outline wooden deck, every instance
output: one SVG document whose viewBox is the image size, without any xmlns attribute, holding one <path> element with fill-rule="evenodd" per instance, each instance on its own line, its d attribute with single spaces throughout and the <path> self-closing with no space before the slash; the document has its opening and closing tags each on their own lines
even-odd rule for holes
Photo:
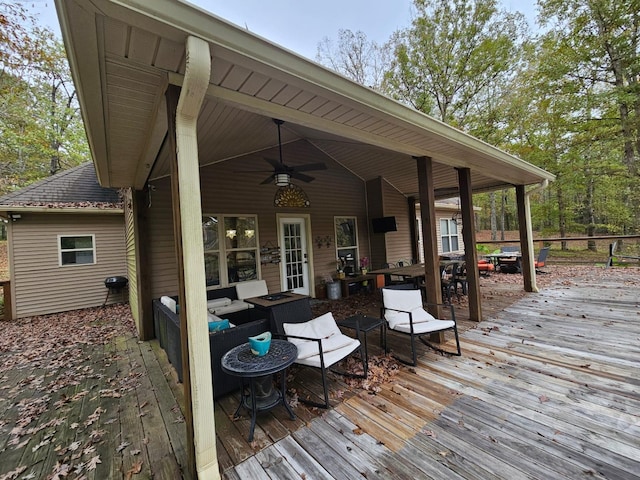
<svg viewBox="0 0 640 480">
<path fill-rule="evenodd" d="M 249 419 L 231 420 L 239 397 L 227 396 L 215 405 L 218 457 L 224 479 L 266 478 L 390 479 L 571 478 L 631 479 L 640 477 L 640 268 L 607 270 L 583 268 L 574 279 L 527 296 L 461 334 L 463 357 L 445 357 L 424 349 L 415 368 L 404 367 L 375 393 L 350 388 L 336 375 L 331 383 L 333 409 L 327 411 L 295 406 L 298 418 L 292 422 L 281 407 L 259 416 L 253 443 L 246 443 Z M 103 323 L 97 322 L 93 341 L 47 346 L 47 334 L 34 322 L 22 325 L 0 325 L 16 339 L 13 344 L 0 344 L 0 480 L 37 478 L 98 479 L 182 478 L 186 461 L 181 387 L 156 342 L 139 342 L 122 332 L 101 339 Z M 301 397 L 320 394 L 320 379 L 314 370 L 305 368 L 293 372 L 289 386 Z M 22 338 L 34 331 L 42 334 L 41 348 L 21 349 Z M 406 344 L 406 337 L 393 337 L 390 344 L 398 351 Z M 377 337 L 372 335 L 368 343 L 374 355 Z"/>
<path fill-rule="evenodd" d="M 463 358 L 445 357 L 425 351 L 417 368 L 406 368 L 376 395 L 357 394 L 317 419 L 224 473 L 226 478 L 358 478 L 511 479 L 528 478 L 551 479 L 561 478 L 640 479 L 640 291 L 640 271 L 628 269 L 625 281 L 600 271 L 585 271 L 586 276 L 522 299 L 508 309 L 462 335 Z"/>
</svg>

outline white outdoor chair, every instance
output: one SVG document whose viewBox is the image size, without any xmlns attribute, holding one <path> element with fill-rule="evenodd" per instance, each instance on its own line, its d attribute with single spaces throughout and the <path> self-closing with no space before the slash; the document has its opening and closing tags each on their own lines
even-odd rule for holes
<svg viewBox="0 0 640 480">
<path fill-rule="evenodd" d="M 435 304 L 423 304 L 421 291 L 416 289 L 409 290 L 401 289 L 383 288 L 383 305 L 380 313 L 387 323 L 387 329 L 410 336 L 412 357 L 412 362 L 396 357 L 399 361 L 414 366 L 418 363 L 415 345 L 415 337 L 419 338 L 424 344 L 439 352 L 459 356 L 461 353 L 454 308 L 453 305 Z M 447 330 L 453 330 L 455 336 L 457 351 L 453 352 L 446 351 L 433 345 L 422 337 L 426 335 Z M 441 320 L 434 317 L 424 309 L 422 305 L 436 305 L 446 308 L 450 308 L 451 314 L 451 320 Z M 387 351 L 386 332 L 384 341 L 385 351 Z"/>
<path fill-rule="evenodd" d="M 361 332 L 356 332 L 358 338 L 355 339 L 343 334 L 337 325 L 331 311 L 311 320 L 311 310 L 308 302 L 292 302 L 293 311 L 274 315 L 273 320 L 276 334 L 297 345 L 298 351 L 297 364 L 318 368 L 321 370 L 324 396 L 324 404 L 301 398 L 300 401 L 317 407 L 330 408 L 326 371 L 333 365 L 342 360 L 355 351 L 359 349 L 363 365 L 363 374 L 361 375 L 338 371 L 333 372 L 343 375 L 362 378 L 366 378 L 367 370 L 363 348 L 359 338 Z"/>
</svg>

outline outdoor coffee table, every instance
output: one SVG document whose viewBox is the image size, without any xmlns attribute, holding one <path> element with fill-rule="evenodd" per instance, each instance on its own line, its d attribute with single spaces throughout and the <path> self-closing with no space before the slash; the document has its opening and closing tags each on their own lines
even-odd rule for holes
<svg viewBox="0 0 640 480">
<path fill-rule="evenodd" d="M 365 358 L 364 364 L 365 368 L 364 376 L 366 377 L 368 370 L 368 356 L 367 333 L 377 328 L 380 328 L 381 340 L 382 341 L 385 324 L 384 320 L 378 318 L 370 317 L 360 314 L 358 314 L 339 321 L 336 321 L 337 325 L 346 328 L 355 330 L 359 340 L 359 332 L 363 332 L 364 336 Z"/>
<path fill-rule="evenodd" d="M 222 357 L 221 364 L 222 370 L 227 373 L 241 378 L 242 382 L 241 401 L 234 414 L 236 418 L 242 406 L 251 412 L 251 422 L 248 442 L 253 441 L 257 412 L 270 410 L 281 403 L 285 406 L 292 420 L 296 417 L 286 400 L 286 368 L 292 364 L 297 358 L 297 347 L 292 343 L 284 340 L 272 339 L 268 353 L 261 357 L 253 354 L 248 342 L 233 348 Z M 273 388 L 273 374 L 281 372 L 281 386 L 279 390 Z M 248 379 L 249 395 L 245 391 L 245 379 Z"/>
</svg>

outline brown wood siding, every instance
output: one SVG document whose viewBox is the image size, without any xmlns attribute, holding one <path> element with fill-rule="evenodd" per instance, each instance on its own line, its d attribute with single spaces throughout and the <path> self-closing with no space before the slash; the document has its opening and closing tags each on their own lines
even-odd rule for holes
<svg viewBox="0 0 640 480">
<path fill-rule="evenodd" d="M 310 215 L 309 244 L 309 254 L 314 276 L 312 284 L 319 284 L 325 275 L 335 275 L 336 259 L 334 216 L 357 216 L 360 256 L 370 256 L 365 193 L 365 184 L 306 141 L 283 145 L 284 162 L 290 166 L 319 162 L 325 162 L 328 170 L 307 172 L 316 179 L 308 184 L 294 179 L 293 183 L 301 187 L 306 193 L 310 202 L 310 208 L 275 208 L 273 204 L 277 187 L 272 183 L 261 185 L 262 181 L 268 177 L 271 167 L 263 158 L 278 159 L 277 148 L 201 168 L 202 209 L 204 214 L 258 215 L 258 240 L 260 247 L 267 244 L 278 245 L 277 214 L 292 216 Z M 177 293 L 177 282 L 175 256 L 173 248 L 172 220 L 169 182 L 166 178 L 153 182 L 155 189 L 152 193 L 149 224 L 151 229 L 149 237 L 153 239 L 150 249 L 152 269 L 152 296 L 157 296 Z M 267 281 L 269 291 L 280 291 L 280 264 L 264 264 L 259 267 L 261 277 Z M 315 243 L 316 237 L 331 237 L 331 246 Z"/>
<path fill-rule="evenodd" d="M 12 240 L 16 315 L 22 317 L 65 311 L 102 305 L 108 292 L 103 282 L 107 277 L 116 275 L 121 276 L 126 275 L 124 222 L 122 214 L 25 214 L 13 225 Z M 58 252 L 58 235 L 91 235 L 95 235 L 95 246 L 96 264 L 88 265 L 60 266 Z M 111 295 L 110 301 L 121 301 L 123 297 Z"/>
<path fill-rule="evenodd" d="M 406 197 L 391 186 L 388 182 L 384 181 L 382 185 L 384 200 L 384 216 L 396 216 L 397 231 L 393 232 L 389 232 L 385 234 L 386 246 L 386 255 L 389 262 L 396 263 L 402 260 L 411 260 L 412 251 L 411 247 L 409 210 Z"/>
<path fill-rule="evenodd" d="M 157 298 L 163 295 L 178 295 L 178 277 L 173 230 L 173 221 L 170 178 L 164 178 L 153 183 L 149 196 L 149 202 L 147 206 L 148 218 L 148 229 L 147 236 L 150 240 L 147 245 L 149 262 L 147 267 L 151 281 L 151 298 Z"/>
<path fill-rule="evenodd" d="M 382 185 L 384 181 L 381 177 L 377 178 L 366 183 L 367 195 L 367 205 L 369 217 L 369 222 L 368 227 L 370 234 L 371 264 L 372 268 L 382 268 L 387 261 L 386 252 L 386 233 L 372 233 L 371 219 L 384 217 L 384 202 L 383 189 Z"/>
</svg>

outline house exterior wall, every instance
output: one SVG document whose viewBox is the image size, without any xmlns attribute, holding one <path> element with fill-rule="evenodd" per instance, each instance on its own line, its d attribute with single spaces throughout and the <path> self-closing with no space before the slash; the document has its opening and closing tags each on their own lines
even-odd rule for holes
<svg viewBox="0 0 640 480">
<path fill-rule="evenodd" d="M 22 218 L 11 225 L 11 274 L 15 314 L 17 318 L 59 312 L 102 305 L 108 292 L 103 281 L 110 276 L 126 276 L 124 223 L 122 214 L 23 213 Z M 58 235 L 84 235 L 95 234 L 95 264 L 59 266 Z M 109 302 L 124 300 L 121 295 L 110 295 Z"/>
<path fill-rule="evenodd" d="M 400 261 L 407 261 L 412 260 L 411 238 L 410 225 L 409 210 L 407 198 L 387 182 L 385 180 L 382 185 L 382 190 L 384 197 L 384 216 L 396 216 L 397 231 L 384 234 L 386 242 L 386 257 L 388 262 L 396 264 Z"/>
<path fill-rule="evenodd" d="M 313 274 L 311 289 L 321 283 L 325 275 L 336 275 L 336 242 L 334 226 L 334 216 L 357 217 L 359 256 L 370 256 L 365 184 L 305 140 L 283 145 L 284 162 L 289 166 L 321 162 L 327 164 L 327 170 L 308 172 L 315 180 L 309 183 L 293 179 L 293 183 L 301 187 L 307 195 L 310 202 L 310 208 L 274 208 L 274 198 L 277 188 L 272 182 L 261 184 L 268 176 L 272 168 L 263 158 L 278 159 L 278 150 L 274 149 L 201 168 L 201 189 L 203 214 L 258 215 L 258 246 L 278 245 L 278 216 L 309 216 L 308 252 Z M 151 296 L 155 298 L 164 295 L 173 295 L 177 293 L 177 267 L 172 226 L 171 189 L 169 177 L 151 181 L 152 187 L 148 211 L 149 219 Z M 259 265 L 259 276 L 267 281 L 269 291 L 281 291 L 280 264 L 267 263 Z M 316 242 L 316 237 L 331 237 L 330 247 L 323 242 Z"/>
<path fill-rule="evenodd" d="M 137 255 L 135 231 L 135 216 L 133 208 L 133 197 L 131 189 L 127 189 L 124 195 L 125 242 L 125 246 L 127 277 L 129 280 L 129 300 L 132 316 L 138 332 L 142 330 L 140 322 L 141 318 L 139 307 L 137 264 Z"/>
</svg>

